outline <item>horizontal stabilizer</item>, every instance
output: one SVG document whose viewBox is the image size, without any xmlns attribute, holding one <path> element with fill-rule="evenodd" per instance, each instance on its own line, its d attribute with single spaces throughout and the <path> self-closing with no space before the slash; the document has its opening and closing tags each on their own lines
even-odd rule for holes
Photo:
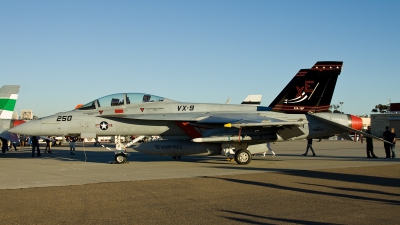
<svg viewBox="0 0 400 225">
<path fill-rule="evenodd" d="M 315 118 L 316 118 L 325 122 L 329 124 L 343 129 L 345 133 L 345 131 L 347 131 L 354 132 L 358 134 L 362 134 L 364 137 L 368 137 L 373 138 L 386 143 L 392 144 L 392 143 L 385 140 L 379 137 L 374 136 L 365 132 L 359 131 L 361 130 L 354 129 L 350 127 L 346 126 L 340 124 L 324 118 L 310 114 L 311 115 Z M 343 137 L 342 135 L 341 137 Z M 347 139 L 346 137 L 345 139 Z"/>
</svg>

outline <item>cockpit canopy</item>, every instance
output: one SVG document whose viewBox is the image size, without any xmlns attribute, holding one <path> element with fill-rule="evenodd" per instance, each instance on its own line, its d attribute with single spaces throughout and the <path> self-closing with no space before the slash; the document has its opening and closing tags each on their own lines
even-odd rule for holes
<svg viewBox="0 0 400 225">
<path fill-rule="evenodd" d="M 158 102 L 162 101 L 167 102 L 176 102 L 173 100 L 153 95 L 141 93 L 117 93 L 119 94 L 114 94 L 108 95 L 90 102 L 77 109 L 80 110 L 84 110 L 95 109 L 101 107 L 106 107 L 124 105 L 143 103 L 150 102 Z"/>
</svg>

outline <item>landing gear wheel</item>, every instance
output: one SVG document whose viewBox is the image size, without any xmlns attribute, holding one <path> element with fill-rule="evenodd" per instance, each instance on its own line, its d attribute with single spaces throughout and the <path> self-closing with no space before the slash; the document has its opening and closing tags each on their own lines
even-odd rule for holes
<svg viewBox="0 0 400 225">
<path fill-rule="evenodd" d="M 118 164 L 126 163 L 127 162 L 127 158 L 126 154 L 122 153 L 119 153 L 115 155 L 115 162 Z"/>
<path fill-rule="evenodd" d="M 237 164 L 249 164 L 252 158 L 252 156 L 250 152 L 247 150 L 243 149 L 238 151 L 235 153 L 235 160 Z"/>
</svg>

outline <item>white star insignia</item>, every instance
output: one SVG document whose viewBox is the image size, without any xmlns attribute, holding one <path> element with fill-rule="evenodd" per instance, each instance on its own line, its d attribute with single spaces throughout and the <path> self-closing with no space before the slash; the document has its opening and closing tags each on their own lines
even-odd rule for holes
<svg viewBox="0 0 400 225">
<path fill-rule="evenodd" d="M 108 126 L 107 122 L 102 122 L 101 121 L 100 126 L 102 130 L 106 130 L 108 127 Z"/>
</svg>

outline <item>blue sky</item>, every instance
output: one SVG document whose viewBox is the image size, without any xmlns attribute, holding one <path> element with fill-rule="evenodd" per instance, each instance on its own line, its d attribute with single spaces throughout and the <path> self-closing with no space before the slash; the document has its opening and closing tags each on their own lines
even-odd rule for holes
<svg viewBox="0 0 400 225">
<path fill-rule="evenodd" d="M 397 68 L 400 64 L 400 1 L 236 1 L 232 0 L 202 1 L 0 1 L 0 68 L 1 84 L 20 84 L 21 88 L 16 108 L 17 112 L 26 109 L 32 109 L 35 115 L 41 117 L 72 109 L 79 103 L 84 103 L 109 94 L 124 92 L 136 92 L 149 93 L 184 102 L 224 103 L 231 97 L 230 104 L 238 104 L 249 94 L 263 94 L 262 105 L 268 105 L 301 68 L 309 68 L 317 61 L 344 61 L 344 68 L 338 80 L 332 104 L 343 102 L 343 112 L 358 115 L 369 114 L 375 105 L 391 102 L 400 102 L 400 74 Z"/>
</svg>

